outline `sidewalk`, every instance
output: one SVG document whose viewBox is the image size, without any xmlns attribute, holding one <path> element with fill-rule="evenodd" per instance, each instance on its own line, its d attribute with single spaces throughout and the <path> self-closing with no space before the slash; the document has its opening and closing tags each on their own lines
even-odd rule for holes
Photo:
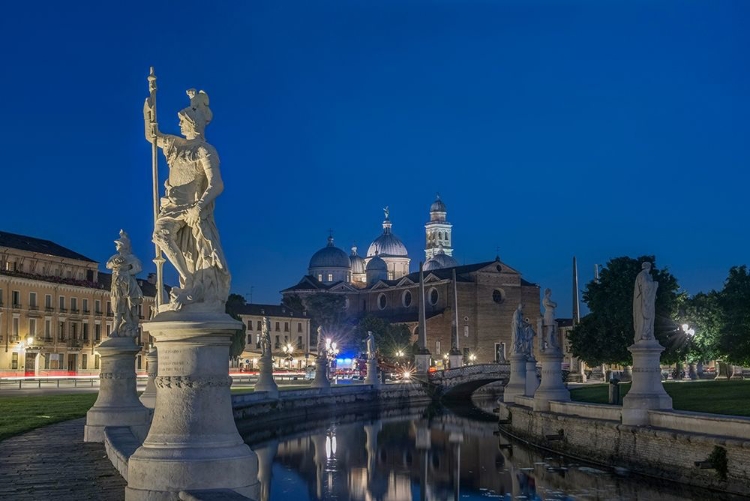
<svg viewBox="0 0 750 501">
<path fill-rule="evenodd" d="M 19 436 L 0 441 L 0 499 L 19 501 L 34 500 L 87 500 L 120 501 L 124 499 L 126 483 L 107 458 L 102 444 L 83 443 L 85 417 L 40 428 Z"/>
</svg>

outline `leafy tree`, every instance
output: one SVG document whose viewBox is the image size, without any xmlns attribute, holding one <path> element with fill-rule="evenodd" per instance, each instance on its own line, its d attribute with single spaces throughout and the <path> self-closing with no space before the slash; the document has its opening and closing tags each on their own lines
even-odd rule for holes
<svg viewBox="0 0 750 501">
<path fill-rule="evenodd" d="M 632 364 L 632 356 L 626 348 L 633 344 L 635 335 L 633 321 L 633 292 L 636 276 L 641 270 L 641 263 L 646 260 L 653 264 L 651 272 L 654 280 L 659 282 L 656 298 L 655 310 L 656 314 L 654 327 L 656 339 L 666 348 L 662 358 L 665 362 L 682 357 L 687 348 L 686 338 L 675 321 L 679 306 L 678 286 L 676 278 L 667 271 L 656 268 L 654 256 L 641 256 L 636 259 L 628 257 L 619 257 L 610 260 L 602 270 L 598 281 L 592 281 L 587 284 L 583 297 L 590 311 L 572 331 L 569 336 L 572 353 L 590 364 L 613 363 L 625 365 Z"/>
<path fill-rule="evenodd" d="M 690 328 L 694 329 L 695 333 L 690 342 L 688 353 L 688 360 L 692 362 L 713 360 L 719 357 L 719 338 L 723 324 L 723 317 L 719 303 L 719 293 L 712 291 L 708 293 L 699 293 L 692 297 L 685 300 L 681 313 L 681 321 L 688 324 Z"/>
<path fill-rule="evenodd" d="M 241 355 L 244 350 L 246 335 L 246 327 L 242 321 L 243 324 L 241 329 L 239 329 L 233 334 L 229 354 L 230 359 L 235 359 Z M 241 321 L 241 318 L 239 313 L 246 302 L 245 298 L 238 294 L 229 294 L 225 307 L 225 312 L 235 319 Z"/>
<path fill-rule="evenodd" d="M 346 321 L 346 299 L 344 295 L 325 292 L 321 292 L 305 296 L 302 302 L 305 308 L 309 313 L 311 321 L 311 343 L 315 346 L 317 342 L 317 328 L 321 327 L 324 336 L 329 336 L 335 339 L 338 344 L 342 347 L 353 344 L 351 333 L 351 328 Z"/>
<path fill-rule="evenodd" d="M 723 355 L 728 362 L 740 365 L 750 364 L 750 276 L 746 265 L 732 267 L 721 291 L 718 295 L 717 301 L 721 311 L 721 329 L 719 333 L 717 346 L 719 353 Z"/>
<path fill-rule="evenodd" d="M 410 345 L 411 333 L 408 327 L 404 324 L 392 324 L 385 320 L 373 315 L 368 315 L 360 319 L 355 329 L 356 336 L 360 341 L 360 351 L 366 351 L 366 342 L 367 332 L 371 331 L 375 338 L 376 347 L 383 357 L 392 358 L 398 350 L 407 351 Z"/>
</svg>

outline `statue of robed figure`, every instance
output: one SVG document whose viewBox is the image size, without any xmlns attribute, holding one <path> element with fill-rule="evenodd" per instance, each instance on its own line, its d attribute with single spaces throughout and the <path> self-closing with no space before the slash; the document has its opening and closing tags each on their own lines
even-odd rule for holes
<svg viewBox="0 0 750 501">
<path fill-rule="evenodd" d="M 641 340 L 651 340 L 655 339 L 654 332 L 655 308 L 656 293 L 659 283 L 653 280 L 651 273 L 652 264 L 649 262 L 642 262 L 642 271 L 637 275 L 634 287 L 633 304 L 633 318 L 635 334 L 634 340 L 636 343 Z"/>
</svg>

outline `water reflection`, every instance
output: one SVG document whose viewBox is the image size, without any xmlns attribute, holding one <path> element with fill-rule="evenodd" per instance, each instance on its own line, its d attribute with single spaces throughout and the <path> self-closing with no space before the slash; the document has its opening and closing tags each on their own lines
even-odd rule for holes
<svg viewBox="0 0 750 501">
<path fill-rule="evenodd" d="M 244 430 L 246 440 L 258 455 L 260 492 L 259 501 L 351 500 L 356 501 L 443 501 L 500 499 L 539 500 L 648 500 L 673 501 L 689 499 L 749 499 L 735 496 L 722 496 L 670 484 L 663 484 L 637 477 L 620 477 L 587 465 L 571 464 L 559 457 L 544 456 L 538 450 L 522 447 L 494 434 L 498 425 L 484 417 L 441 410 L 420 408 L 407 410 L 395 415 L 353 415 L 312 422 L 291 422 L 279 429 L 276 437 L 269 440 L 267 428 L 262 431 Z"/>
</svg>

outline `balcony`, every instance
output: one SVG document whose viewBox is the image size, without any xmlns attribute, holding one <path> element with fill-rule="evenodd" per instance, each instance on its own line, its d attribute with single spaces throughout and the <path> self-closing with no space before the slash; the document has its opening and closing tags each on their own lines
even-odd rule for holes
<svg viewBox="0 0 750 501">
<path fill-rule="evenodd" d="M 35 311 L 39 309 L 38 305 L 34 304 L 30 304 L 28 307 L 28 310 L 33 311 Z"/>
<path fill-rule="evenodd" d="M 16 310 L 20 310 L 21 308 L 21 304 L 19 303 L 15 303 L 15 301 L 12 305 L 12 309 Z"/>
<path fill-rule="evenodd" d="M 83 310 L 83 314 L 85 315 L 89 315 L 91 312 L 88 308 L 84 308 Z"/>
<path fill-rule="evenodd" d="M 71 314 L 74 315 L 78 315 L 80 312 L 81 311 L 77 308 L 71 308 L 70 311 Z"/>
<path fill-rule="evenodd" d="M 50 336 L 46 336 L 46 337 L 39 338 L 39 341 L 44 344 L 51 344 L 54 342 L 54 338 Z"/>
<path fill-rule="evenodd" d="M 106 316 L 108 317 L 112 317 L 114 316 L 113 311 L 109 310 L 111 311 L 108 311 Z"/>
<path fill-rule="evenodd" d="M 45 312 L 46 312 L 50 313 L 55 311 L 53 306 L 49 305 L 45 306 Z"/>
<path fill-rule="evenodd" d="M 103 314 L 103 312 L 98 310 L 97 309 L 94 313 L 95 316 L 102 316 Z"/>
<path fill-rule="evenodd" d="M 59 312 L 62 313 L 67 313 L 68 310 L 64 307 L 61 306 L 59 309 Z"/>
<path fill-rule="evenodd" d="M 81 349 L 83 345 L 82 341 L 74 339 L 72 339 L 67 341 L 67 347 L 71 349 Z"/>
</svg>

